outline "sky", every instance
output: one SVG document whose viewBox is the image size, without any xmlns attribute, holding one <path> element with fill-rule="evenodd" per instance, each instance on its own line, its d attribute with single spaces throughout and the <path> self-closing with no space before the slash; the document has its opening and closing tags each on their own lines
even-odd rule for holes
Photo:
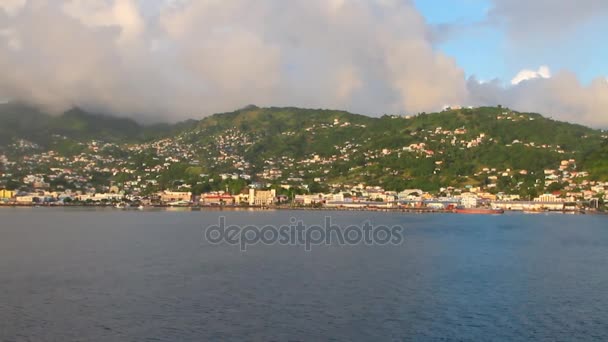
<svg viewBox="0 0 608 342">
<path fill-rule="evenodd" d="M 193 0 L 0 0 L 0 99 L 23 102 L 57 114 L 75 106 L 93 111 L 131 117 L 141 122 L 176 121 L 229 111 L 249 105 L 342 109 L 374 116 L 385 114 L 413 114 L 440 110 L 446 106 L 504 105 L 516 110 L 537 112 L 556 119 L 608 129 L 608 47 L 604 37 L 608 32 L 608 0 Z"/>
<path fill-rule="evenodd" d="M 538 46 L 536 40 L 514 39 L 508 35 L 504 27 L 500 25 L 486 25 L 488 14 L 496 2 L 489 0 L 416 0 L 415 4 L 430 25 L 437 27 L 448 26 L 460 27 L 461 32 L 438 44 L 439 48 L 455 58 L 468 76 L 475 76 L 483 80 L 490 80 L 494 78 L 509 80 L 521 70 L 544 65 L 552 69 L 567 69 L 576 73 L 584 83 L 589 83 L 599 75 L 608 75 L 608 44 L 603 43 L 608 32 L 608 10 L 598 13 L 597 17 L 591 17 L 580 23 L 580 25 L 565 32 L 555 31 L 554 35 L 548 34 Z M 547 8 L 551 8 L 551 2 L 546 1 Z M 588 5 L 591 10 L 594 5 Z M 541 18 L 538 26 L 542 25 Z M 531 1 L 541 3 L 542 1 Z"/>
</svg>

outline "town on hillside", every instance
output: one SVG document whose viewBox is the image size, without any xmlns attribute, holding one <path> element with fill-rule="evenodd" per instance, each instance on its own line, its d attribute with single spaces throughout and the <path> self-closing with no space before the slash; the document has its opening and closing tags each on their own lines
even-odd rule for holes
<svg viewBox="0 0 608 342">
<path fill-rule="evenodd" d="M 374 118 L 336 111 L 252 107 L 238 112 L 212 116 L 198 122 L 175 126 L 170 134 L 143 139 L 87 137 L 65 130 L 36 138 L 13 137 L 0 147 L 0 205 L 83 205 L 114 206 L 267 207 L 443 211 L 456 207 L 530 211 L 551 210 L 559 211 L 604 210 L 608 176 L 605 160 L 608 135 L 603 131 L 546 119 L 539 115 L 519 113 L 503 108 L 447 109 L 441 113 L 406 116 L 393 115 Z M 73 126 L 82 127 L 99 119 L 83 114 Z M 72 121 L 57 121 L 51 127 L 61 127 Z M 72 116 L 53 120 L 74 120 Z"/>
<path fill-rule="evenodd" d="M 0 189 L 0 206 L 107 206 L 144 208 L 149 207 L 218 207 L 283 208 L 378 209 L 429 212 L 440 212 L 449 211 L 457 207 L 468 208 L 487 208 L 516 211 L 556 211 L 567 212 L 600 211 L 605 209 L 604 195 L 608 189 L 608 182 L 598 182 L 586 180 L 587 172 L 575 170 L 576 160 L 562 160 L 555 169 L 544 170 L 543 188 L 551 189 L 554 184 L 566 184 L 562 189 L 523 199 L 520 195 L 502 192 L 490 192 L 502 178 L 510 178 L 514 174 L 525 174 L 527 170 L 500 170 L 485 168 L 481 170 L 491 182 L 482 187 L 465 186 L 461 188 L 451 187 L 440 188 L 435 191 L 426 191 L 419 189 L 406 189 L 398 192 L 386 190 L 379 186 L 371 186 L 363 184 L 326 184 L 300 185 L 253 182 L 246 182 L 250 177 L 243 178 L 235 174 L 223 174 L 218 177 L 227 184 L 225 190 L 194 193 L 189 184 L 178 185 L 175 190 L 163 190 L 143 195 L 139 188 L 154 183 L 143 179 L 128 183 L 126 188 L 113 185 L 96 189 L 75 190 L 59 186 L 52 189 L 46 177 L 52 180 L 58 175 L 26 175 L 21 182 L 32 188 L 29 191 Z M 86 178 L 69 177 L 73 180 L 87 182 Z M 314 187 L 328 189 L 325 191 L 315 191 Z M 243 184 L 242 188 L 234 188 L 234 184 Z M 56 170 L 70 175 L 69 170 Z"/>
</svg>

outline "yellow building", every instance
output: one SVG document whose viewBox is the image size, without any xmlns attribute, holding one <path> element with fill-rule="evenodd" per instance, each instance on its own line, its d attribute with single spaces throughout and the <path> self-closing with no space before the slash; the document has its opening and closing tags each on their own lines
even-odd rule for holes
<svg viewBox="0 0 608 342">
<path fill-rule="evenodd" d="M 235 201 L 234 197 L 228 194 L 206 194 L 201 197 L 201 202 L 206 205 L 234 205 Z"/>
<path fill-rule="evenodd" d="M 183 201 L 188 202 L 192 201 L 192 193 L 190 192 L 179 192 L 169 191 L 166 191 L 158 193 L 158 197 L 159 196 L 161 201 L 166 203 L 169 202 L 174 202 Z"/>
<path fill-rule="evenodd" d="M 276 189 L 267 190 L 263 190 L 249 189 L 249 194 L 248 198 L 249 202 L 249 205 L 261 206 L 266 205 L 270 205 L 275 203 L 276 197 Z"/>
<path fill-rule="evenodd" d="M 249 194 L 248 192 L 244 192 L 234 196 L 235 198 L 235 203 L 240 205 L 241 204 L 245 204 L 249 203 Z"/>
<path fill-rule="evenodd" d="M 497 196 L 493 194 L 485 192 L 481 193 L 479 193 L 477 194 L 479 198 L 483 199 L 488 200 L 494 201 L 497 200 Z"/>
<path fill-rule="evenodd" d="M 565 201 L 564 200 L 555 195 L 551 194 L 543 194 L 536 198 L 534 198 L 534 201 L 537 202 L 560 203 Z"/>
<path fill-rule="evenodd" d="M 7 190 L 3 189 L 1 190 L 0 191 L 0 199 L 9 199 L 14 197 L 16 193 L 14 192 L 16 191 Z"/>
</svg>

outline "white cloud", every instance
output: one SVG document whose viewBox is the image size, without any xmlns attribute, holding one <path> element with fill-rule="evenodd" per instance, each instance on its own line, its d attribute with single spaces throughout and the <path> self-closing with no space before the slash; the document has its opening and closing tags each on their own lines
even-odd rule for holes
<svg viewBox="0 0 608 342">
<path fill-rule="evenodd" d="M 77 19 L 84 25 L 92 28 L 99 27 L 116 27 L 120 29 L 120 41 L 129 41 L 135 38 L 144 31 L 144 23 L 137 5 L 134 0 L 116 0 L 112 1 L 104 0 L 72 0 L 64 3 L 62 7 L 64 12 Z"/>
<path fill-rule="evenodd" d="M 536 112 L 561 120 L 585 124 L 597 127 L 608 127 L 608 82 L 603 82 L 603 78 L 598 78 L 587 85 L 581 83 L 573 72 L 561 71 L 550 78 L 540 77 L 506 87 L 498 80 L 483 84 L 472 78 L 468 80 L 469 98 L 469 103 L 473 105 L 492 105 L 501 104 L 517 110 Z"/>
<path fill-rule="evenodd" d="M 533 70 L 525 69 L 520 71 L 511 81 L 511 85 L 516 85 L 524 81 L 539 78 L 550 78 L 551 74 L 550 70 L 548 66 L 540 66 L 538 70 Z"/>
<path fill-rule="evenodd" d="M 411 1 L 391 0 L 296 0 L 287 2 L 283 0 L 159 0 L 153 1 L 119 0 L 0 0 L 0 98 L 11 98 L 59 111 L 75 106 L 136 117 L 142 120 L 159 119 L 174 121 L 238 108 L 248 104 L 336 108 L 367 114 L 418 112 L 439 110 L 443 104 L 505 104 L 524 110 L 535 110 L 557 117 L 595 125 L 608 125 L 606 82 L 595 82 L 587 87 L 565 71 L 551 77 L 550 69 L 524 70 L 514 78 L 512 86 L 504 87 L 499 81 L 479 82 L 465 79 L 463 70 L 433 44 L 431 29 Z"/>
<path fill-rule="evenodd" d="M 335 85 L 337 100 L 342 101 L 349 101 L 352 97 L 354 92 L 360 89 L 364 85 L 358 74 L 356 68 L 351 65 L 344 65 L 337 70 L 335 75 L 336 79 L 335 78 L 336 85 Z"/>
<path fill-rule="evenodd" d="M 251 103 L 262 105 L 291 105 L 313 107 L 333 107 L 371 114 L 390 112 L 419 112 L 439 109 L 439 103 L 454 103 L 466 94 L 464 73 L 451 58 L 436 50 L 428 39 L 428 27 L 411 2 L 388 0 L 365 1 L 319 0 L 285 2 L 278 0 L 240 0 L 172 1 L 156 4 L 157 14 L 148 16 L 136 0 L 31 0 L 12 17 L 0 17 L 0 29 L 19 37 L 20 49 L 15 51 L 15 40 L 3 43 L 0 36 L 0 95 L 60 110 L 74 105 L 120 113 L 135 113 L 143 117 L 153 117 L 169 113 L 171 121 L 229 110 Z"/>
<path fill-rule="evenodd" d="M 0 1 L 0 11 L 2 10 L 9 15 L 14 15 L 23 8 L 27 0 L 4 0 Z"/>
<path fill-rule="evenodd" d="M 16 50 L 20 50 L 21 48 L 21 41 L 18 36 L 15 30 L 9 29 L 4 29 L 0 30 L 0 37 L 3 37 L 6 41 L 8 48 L 14 51 Z"/>
</svg>

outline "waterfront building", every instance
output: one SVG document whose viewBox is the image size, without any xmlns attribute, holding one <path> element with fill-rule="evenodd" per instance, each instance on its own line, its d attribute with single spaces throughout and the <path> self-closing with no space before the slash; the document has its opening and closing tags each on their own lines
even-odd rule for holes
<svg viewBox="0 0 608 342">
<path fill-rule="evenodd" d="M 184 192 L 168 191 L 158 192 L 158 195 L 161 202 L 166 202 L 164 203 L 173 202 L 177 202 L 181 201 L 186 202 L 191 202 L 192 200 L 192 193 L 190 192 Z"/>
<path fill-rule="evenodd" d="M 294 203 L 301 205 L 311 205 L 319 203 L 325 203 L 326 199 L 323 194 L 310 194 L 306 195 L 296 195 L 294 199 Z"/>
<path fill-rule="evenodd" d="M 547 202 L 552 203 L 563 202 L 563 199 L 560 198 L 555 195 L 551 194 L 544 194 L 534 199 L 534 201 L 539 202 Z"/>
<path fill-rule="evenodd" d="M 517 211 L 540 211 L 544 210 L 555 211 L 561 211 L 565 209 L 565 202 L 552 202 L 530 201 L 497 201 L 491 203 L 492 209 L 497 209 Z"/>
<path fill-rule="evenodd" d="M 117 201 L 121 200 L 124 196 L 123 194 L 119 193 L 97 193 L 93 194 L 86 194 L 78 195 L 76 198 L 80 201 L 84 202 L 88 201 L 97 202 L 104 202 Z"/>
<path fill-rule="evenodd" d="M 10 199 L 14 197 L 15 197 L 15 191 L 8 190 L 4 189 L 0 189 L 0 199 Z"/>
<path fill-rule="evenodd" d="M 33 195 L 24 195 L 22 196 L 16 196 L 15 201 L 19 204 L 28 204 L 37 203 L 40 201 L 40 197 Z"/>
<path fill-rule="evenodd" d="M 479 200 L 477 196 L 467 195 L 469 196 L 463 196 L 460 201 L 460 203 L 463 207 L 468 208 L 474 208 L 478 206 L 479 202 Z"/>
<path fill-rule="evenodd" d="M 220 194 L 208 193 L 210 194 L 205 194 L 201 197 L 201 201 L 203 205 L 234 205 L 235 203 L 235 197 L 229 194 Z"/>
<path fill-rule="evenodd" d="M 266 205 L 270 205 L 276 202 L 276 189 L 266 190 L 258 190 L 250 187 L 249 192 L 249 205 L 261 206 Z"/>
<path fill-rule="evenodd" d="M 422 194 L 425 192 L 419 189 L 407 189 L 402 191 L 398 194 L 398 200 L 402 201 L 405 200 L 416 200 L 421 198 Z"/>
</svg>

